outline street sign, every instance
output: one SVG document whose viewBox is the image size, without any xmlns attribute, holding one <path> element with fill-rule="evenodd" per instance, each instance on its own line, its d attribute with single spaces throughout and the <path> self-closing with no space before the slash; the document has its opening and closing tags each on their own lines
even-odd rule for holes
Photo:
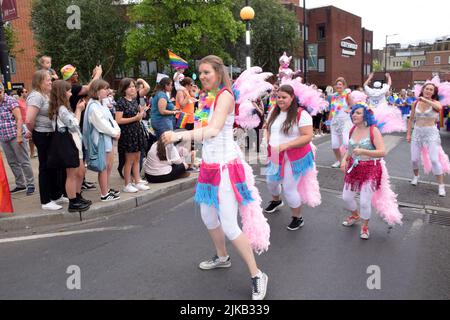
<svg viewBox="0 0 450 320">
<path fill-rule="evenodd" d="M 16 0 L 2 0 L 1 7 L 2 7 L 3 21 L 5 22 L 13 20 L 18 18 L 18 13 Z"/>
</svg>

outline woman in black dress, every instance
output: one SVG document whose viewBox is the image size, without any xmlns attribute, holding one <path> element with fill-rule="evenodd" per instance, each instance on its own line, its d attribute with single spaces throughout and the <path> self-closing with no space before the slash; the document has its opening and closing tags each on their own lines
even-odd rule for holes
<svg viewBox="0 0 450 320">
<path fill-rule="evenodd" d="M 116 120 L 121 129 L 121 136 L 118 143 L 119 152 L 125 153 L 125 163 L 123 171 L 125 182 L 124 192 L 133 193 L 150 189 L 141 182 L 139 169 L 140 153 L 143 148 L 145 142 L 140 122 L 145 115 L 145 106 L 139 106 L 139 96 L 144 96 L 149 92 L 150 88 L 148 84 L 142 79 L 137 80 L 145 85 L 138 91 L 136 88 L 136 80 L 129 78 L 123 78 L 119 85 L 119 91 L 120 97 L 117 103 L 116 110 Z M 131 174 L 133 177 L 134 183 L 131 182 Z"/>
</svg>

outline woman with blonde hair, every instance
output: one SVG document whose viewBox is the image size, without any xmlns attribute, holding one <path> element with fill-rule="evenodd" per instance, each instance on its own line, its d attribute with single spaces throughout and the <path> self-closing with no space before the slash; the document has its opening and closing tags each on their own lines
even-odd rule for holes
<svg viewBox="0 0 450 320">
<path fill-rule="evenodd" d="M 48 166 L 48 152 L 54 132 L 52 122 L 49 117 L 49 98 L 52 87 L 52 79 L 47 70 L 40 70 L 35 72 L 32 82 L 32 91 L 29 95 L 26 102 L 27 106 L 27 115 L 26 124 L 27 128 L 32 134 L 32 138 L 38 151 L 39 167 L 39 187 L 41 206 L 42 210 L 59 210 L 63 208 L 60 204 L 70 202 L 64 195 L 65 191 L 64 185 L 65 183 L 65 170 L 50 168 Z"/>
<path fill-rule="evenodd" d="M 270 228 L 260 206 L 261 199 L 258 191 L 254 185 L 254 178 L 251 167 L 244 161 L 243 156 L 233 137 L 235 102 L 231 89 L 231 84 L 222 60 L 216 56 L 207 56 L 200 61 L 199 68 L 200 78 L 204 91 L 200 97 L 199 108 L 197 119 L 202 123 L 201 127 L 191 131 L 177 132 L 167 131 L 162 136 L 166 145 L 183 140 L 203 141 L 202 156 L 202 162 L 194 200 L 200 205 L 202 219 L 206 226 L 214 243 L 216 252 L 212 259 L 201 262 L 198 268 L 205 270 L 231 267 L 231 261 L 225 245 L 225 236 L 231 241 L 247 265 L 252 279 L 252 300 L 261 300 L 265 297 L 268 279 L 267 275 L 258 269 L 252 249 L 260 253 L 268 249 Z M 239 227 L 237 219 L 238 210 L 242 215 L 243 232 Z"/>
</svg>

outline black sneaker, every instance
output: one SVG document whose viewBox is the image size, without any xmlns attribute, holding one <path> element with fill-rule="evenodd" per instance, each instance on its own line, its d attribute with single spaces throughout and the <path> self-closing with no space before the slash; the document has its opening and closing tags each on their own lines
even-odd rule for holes
<svg viewBox="0 0 450 320">
<path fill-rule="evenodd" d="M 77 196 L 77 200 L 78 200 L 89 205 L 92 205 L 92 201 L 84 198 L 83 199 L 82 195 L 77 193 L 76 196 Z"/>
<path fill-rule="evenodd" d="M 71 212 L 82 212 L 87 210 L 90 208 L 90 204 L 83 202 L 79 199 L 75 199 L 75 201 L 70 201 L 69 204 L 68 211 Z"/>
<path fill-rule="evenodd" d="M 120 199 L 120 197 L 110 192 L 104 196 L 101 197 L 101 201 L 104 202 L 112 201 Z"/>
<path fill-rule="evenodd" d="M 28 196 L 34 194 L 35 190 L 35 186 L 33 185 L 29 185 L 28 187 L 27 185 L 26 191 L 26 195 Z"/>
<path fill-rule="evenodd" d="M 84 190 L 95 190 L 96 188 L 95 184 L 90 182 L 84 181 L 83 182 L 81 189 Z"/>
<path fill-rule="evenodd" d="M 14 194 L 22 192 L 25 192 L 27 188 L 25 187 L 16 187 L 12 190 L 10 190 L 10 194 Z"/>
<path fill-rule="evenodd" d="M 273 213 L 278 209 L 284 206 L 284 204 L 282 200 L 278 201 L 270 201 L 269 205 L 265 210 L 266 213 Z"/>
<path fill-rule="evenodd" d="M 298 218 L 296 217 L 292 217 L 292 221 L 291 222 L 287 227 L 288 230 L 294 231 L 304 226 L 304 222 L 302 217 Z"/>
<path fill-rule="evenodd" d="M 116 196 L 119 196 L 120 195 L 120 191 L 113 189 L 109 189 L 108 193 L 112 193 Z"/>
</svg>

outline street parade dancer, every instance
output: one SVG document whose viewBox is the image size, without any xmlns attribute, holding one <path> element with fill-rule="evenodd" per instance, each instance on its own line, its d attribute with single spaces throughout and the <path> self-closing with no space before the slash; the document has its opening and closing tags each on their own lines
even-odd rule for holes
<svg viewBox="0 0 450 320">
<path fill-rule="evenodd" d="M 436 177 L 439 186 L 438 191 L 439 196 L 446 197 L 444 181 L 444 174 L 450 173 L 450 165 L 448 156 L 442 148 L 440 135 L 436 124 L 439 120 L 440 113 L 442 109 L 442 104 L 448 104 L 450 101 L 450 82 L 441 83 L 437 77 L 432 80 L 427 82 L 422 86 L 416 86 L 415 91 L 418 99 L 412 107 L 410 119 L 408 124 L 407 141 L 411 143 L 411 159 L 414 175 L 411 184 L 415 186 L 418 184 L 419 176 L 419 165 L 422 161 L 425 174 L 428 174 L 431 170 Z"/>
<path fill-rule="evenodd" d="M 225 236 L 231 241 L 245 262 L 250 272 L 252 283 L 252 300 L 261 300 L 265 298 L 267 288 L 268 276 L 258 268 L 253 251 L 259 254 L 268 250 L 270 233 L 270 227 L 262 212 L 260 195 L 255 186 L 254 176 L 251 167 L 244 161 L 243 156 L 233 137 L 235 102 L 229 78 L 221 58 L 211 55 L 202 59 L 199 65 L 200 79 L 204 90 L 199 102 L 199 109 L 196 114 L 196 120 L 200 123 L 194 131 L 174 132 L 170 131 L 163 134 L 163 141 L 167 146 L 177 141 L 194 139 L 203 142 L 202 155 L 199 178 L 194 199 L 200 206 L 202 219 L 206 226 L 214 243 L 216 254 L 211 260 L 199 263 L 199 269 L 206 270 L 231 267 L 231 261 L 225 245 Z M 237 219 L 238 210 L 241 215 L 242 231 L 239 227 Z"/>
<path fill-rule="evenodd" d="M 342 76 L 335 80 L 335 92 L 331 98 L 329 118 L 326 124 L 330 126 L 331 132 L 331 140 L 332 148 L 336 158 L 336 162 L 331 166 L 334 168 L 339 168 L 343 154 L 347 148 L 348 144 L 348 137 L 349 131 L 352 125 L 349 113 L 351 111 L 348 98 L 350 91 L 347 87 L 346 81 Z"/>
<path fill-rule="evenodd" d="M 300 77 L 292 80 L 283 82 L 278 92 L 277 103 L 269 115 L 267 128 L 269 165 L 266 178 L 269 191 L 272 196 L 272 200 L 264 212 L 272 213 L 285 204 L 281 199 L 281 190 L 291 211 L 292 219 L 287 229 L 291 231 L 297 230 L 305 224 L 300 210 L 303 203 L 313 207 L 320 205 L 321 197 L 314 158 L 314 147 L 311 142 L 313 137 L 313 127 L 311 114 L 315 115 L 319 111 L 327 106 L 327 102 L 321 98 L 320 93 L 307 85 L 302 84 Z"/>
<path fill-rule="evenodd" d="M 379 125 L 383 122 L 383 133 L 404 132 L 406 131 L 406 123 L 403 119 L 402 113 L 397 106 L 389 104 L 386 98 L 386 93 L 388 93 L 392 85 L 392 80 L 390 74 L 386 73 L 385 75 L 387 83 L 383 84 L 377 80 L 373 83 L 374 88 L 370 88 L 369 85 L 375 75 L 372 72 L 364 84 L 364 90 L 367 95 L 367 102 L 369 107 L 372 111 Z M 383 121 L 379 122 L 381 118 Z"/>
<path fill-rule="evenodd" d="M 372 205 L 385 222 L 392 226 L 396 224 L 401 224 L 402 214 L 398 211 L 397 196 L 391 189 L 388 172 L 383 158 L 386 153 L 382 134 L 383 130 L 379 128 L 373 112 L 368 106 L 366 102 L 366 97 L 363 93 L 355 92 L 349 97 L 353 104 L 351 114 L 351 118 L 354 125 L 349 133 L 349 147 L 341 163 L 341 170 L 345 173 L 343 193 L 343 198 L 347 209 L 351 211 L 351 215 L 344 220 L 343 225 L 349 227 L 362 219 L 362 224 L 360 234 L 361 239 L 369 239 L 370 234 L 368 226 L 372 211 Z M 355 198 L 358 192 L 360 195 L 360 210 L 358 210 Z M 397 122 L 397 131 L 400 125 Z"/>
</svg>

